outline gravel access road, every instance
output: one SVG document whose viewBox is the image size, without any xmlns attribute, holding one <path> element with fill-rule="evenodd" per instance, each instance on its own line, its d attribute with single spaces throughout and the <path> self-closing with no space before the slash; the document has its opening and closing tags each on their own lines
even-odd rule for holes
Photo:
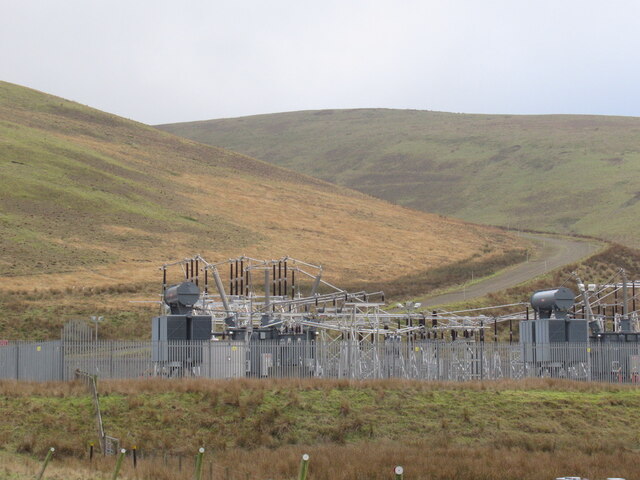
<svg viewBox="0 0 640 480">
<path fill-rule="evenodd" d="M 521 233 L 521 237 L 529 239 L 538 244 L 538 249 L 534 257 L 523 263 L 508 268 L 494 276 L 448 293 L 429 298 L 422 301 L 423 307 L 451 304 L 479 297 L 517 285 L 549 271 L 568 264 L 576 262 L 602 248 L 602 244 L 592 240 L 583 240 L 574 238 L 556 237 L 537 234 Z"/>
</svg>

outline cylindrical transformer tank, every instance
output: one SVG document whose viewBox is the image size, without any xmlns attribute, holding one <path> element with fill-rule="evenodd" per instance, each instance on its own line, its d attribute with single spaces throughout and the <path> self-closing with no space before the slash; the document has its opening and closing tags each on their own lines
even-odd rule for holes
<svg viewBox="0 0 640 480">
<path fill-rule="evenodd" d="M 531 297 L 531 304 L 534 310 L 540 314 L 544 313 L 559 312 L 566 312 L 573 306 L 575 295 L 570 289 L 564 287 L 560 287 L 555 289 L 536 291 Z"/>
<path fill-rule="evenodd" d="M 172 311 L 179 310 L 174 313 L 185 313 L 185 310 L 190 310 L 200 297 L 200 290 L 193 282 L 187 281 L 167 288 L 164 294 L 164 302 L 171 307 Z"/>
</svg>

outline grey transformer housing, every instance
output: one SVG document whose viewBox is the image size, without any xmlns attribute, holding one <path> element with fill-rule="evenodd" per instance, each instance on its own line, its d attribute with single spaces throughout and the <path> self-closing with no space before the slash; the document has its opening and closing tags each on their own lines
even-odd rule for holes
<svg viewBox="0 0 640 480">
<path fill-rule="evenodd" d="M 549 290 L 541 290 L 536 292 L 532 295 L 530 300 L 532 307 L 538 314 L 540 319 L 550 318 L 552 313 L 554 314 L 556 319 L 565 318 L 567 313 L 574 304 L 575 294 L 570 289 L 563 287 Z"/>
<path fill-rule="evenodd" d="M 520 341 L 524 344 L 542 344 L 572 342 L 579 343 L 588 342 L 588 328 L 586 320 L 568 318 L 567 312 L 573 307 L 575 295 L 570 289 L 563 287 L 554 289 L 537 291 L 531 297 L 531 305 L 537 315 L 537 319 L 520 322 Z"/>
<path fill-rule="evenodd" d="M 191 366 L 198 364 L 202 361 L 202 344 L 211 340 L 212 328 L 212 320 L 210 315 L 193 315 L 193 307 L 200 298 L 200 289 L 193 283 L 189 281 L 167 288 L 164 294 L 164 301 L 171 310 L 171 314 L 152 318 L 152 340 L 153 344 L 152 361 L 157 362 L 177 363 L 182 365 Z M 183 345 L 175 342 L 189 342 Z"/>
<path fill-rule="evenodd" d="M 170 287 L 165 290 L 163 297 L 164 302 L 170 307 L 172 314 L 186 314 L 191 313 L 200 296 L 200 290 L 194 283 L 187 281 Z"/>
</svg>

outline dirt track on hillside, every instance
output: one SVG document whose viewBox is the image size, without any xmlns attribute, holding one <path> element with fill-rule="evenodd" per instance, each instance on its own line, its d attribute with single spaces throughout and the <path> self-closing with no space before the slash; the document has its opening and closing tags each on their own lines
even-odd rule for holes
<svg viewBox="0 0 640 480">
<path fill-rule="evenodd" d="M 573 263 L 597 251 L 601 247 L 595 241 L 565 238 L 523 233 L 519 235 L 537 243 L 539 247 L 535 257 L 528 261 L 507 269 L 494 276 L 451 292 L 426 299 L 422 303 L 423 307 L 451 304 L 479 297 L 517 285 L 539 275 L 567 264 Z"/>
</svg>

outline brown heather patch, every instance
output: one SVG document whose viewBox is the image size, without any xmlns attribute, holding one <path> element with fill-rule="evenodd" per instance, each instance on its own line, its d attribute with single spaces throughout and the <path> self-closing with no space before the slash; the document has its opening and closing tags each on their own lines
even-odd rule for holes
<svg viewBox="0 0 640 480">
<path fill-rule="evenodd" d="M 449 447 L 428 442 L 419 442 L 402 444 L 397 442 L 368 442 L 354 445 L 288 446 L 275 449 L 259 449 L 250 451 L 235 449 L 219 456 L 205 451 L 203 479 L 224 478 L 231 480 L 284 479 L 296 478 L 301 454 L 310 453 L 309 480 L 355 479 L 364 478 L 387 480 L 393 477 L 393 470 L 396 465 L 402 465 L 407 479 L 450 480 L 531 480 L 550 479 L 567 475 L 580 475 L 590 478 L 606 478 L 612 475 L 633 479 L 637 471 L 635 452 L 606 450 L 592 453 L 576 451 L 530 451 L 524 448 Z M 188 455 L 179 458 L 160 456 L 140 459 L 138 469 L 134 471 L 130 458 L 125 462 L 119 478 L 151 480 L 190 480 L 193 476 L 193 459 Z M 98 457 L 90 468 L 86 459 L 54 458 L 47 470 L 47 479 L 88 480 L 108 478 L 113 470 L 114 459 Z M 32 478 L 38 470 L 38 462 L 30 458 L 1 455 L 2 463 L 0 474 L 11 472 L 17 480 Z"/>
<path fill-rule="evenodd" d="M 319 191 L 304 185 L 292 185 L 270 181 L 257 183 L 249 178 L 220 178 L 216 187 L 226 191 L 240 191 L 239 195 L 194 194 L 195 203 L 205 209 L 220 212 L 229 221 L 242 217 L 267 238 L 255 247 L 247 249 L 251 255 L 273 258 L 288 255 L 324 265 L 329 279 L 351 283 L 370 281 L 387 282 L 401 275 L 420 272 L 472 257 L 485 258 L 503 254 L 510 249 L 518 246 L 516 239 L 497 229 L 482 227 L 430 214 L 422 214 L 359 194 L 337 195 L 335 191 Z M 195 192 L 206 190 L 205 179 L 191 175 L 191 184 Z M 282 209 L 283 200 L 287 207 Z"/>
<path fill-rule="evenodd" d="M 86 394 L 86 386 L 80 382 L 20 382 L 12 380 L 0 380 L 0 395 L 7 397 L 23 397 L 40 396 L 64 398 Z"/>
</svg>

